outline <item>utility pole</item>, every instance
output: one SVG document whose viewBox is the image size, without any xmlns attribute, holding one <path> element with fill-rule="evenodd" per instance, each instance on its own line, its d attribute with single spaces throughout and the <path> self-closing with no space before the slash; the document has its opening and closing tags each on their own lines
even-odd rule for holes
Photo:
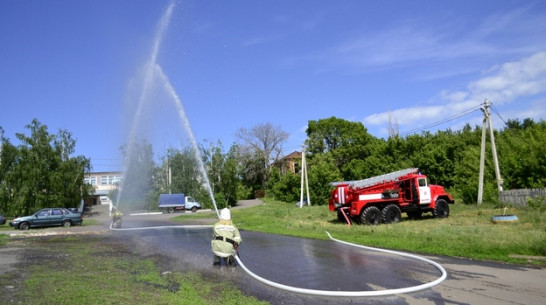
<svg viewBox="0 0 546 305">
<path fill-rule="evenodd" d="M 498 189 L 499 193 L 503 191 L 502 186 L 503 182 L 501 178 L 494 136 L 494 133 L 490 116 L 490 102 L 485 98 L 484 106 L 480 108 L 484 114 L 484 117 L 482 127 L 481 152 L 480 157 L 479 182 L 478 194 L 477 203 L 478 205 L 482 203 L 483 197 L 484 174 L 485 158 L 486 132 L 487 122 L 490 130 L 491 146 L 492 152 Z"/>
<path fill-rule="evenodd" d="M 171 194 L 171 189 L 172 177 L 172 173 L 170 165 L 169 164 L 168 171 L 168 180 L 169 190 L 169 194 Z"/>
<path fill-rule="evenodd" d="M 3 138 L 4 132 L 4 131 L 0 126 L 0 166 L 2 163 L 2 152 L 4 141 L 4 136 Z"/>
<path fill-rule="evenodd" d="M 166 171 L 167 179 L 167 186 L 169 194 L 171 194 L 171 183 L 172 175 L 170 163 L 170 158 L 171 157 L 167 156 L 167 167 Z"/>
<path fill-rule="evenodd" d="M 305 186 L 307 190 L 307 203 L 310 207 L 311 205 L 309 190 L 308 183 L 307 167 L 305 157 L 305 145 L 303 145 L 302 148 L 302 155 L 301 176 L 301 181 L 300 204 L 300 208 L 302 208 L 304 203 L 303 204 L 304 186 L 304 179 L 305 181 Z"/>
</svg>

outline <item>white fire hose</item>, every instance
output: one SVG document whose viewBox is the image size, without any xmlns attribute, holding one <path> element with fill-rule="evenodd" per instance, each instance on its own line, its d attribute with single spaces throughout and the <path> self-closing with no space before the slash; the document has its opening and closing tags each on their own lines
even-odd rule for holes
<svg viewBox="0 0 546 305">
<path fill-rule="evenodd" d="M 339 240 L 332 237 L 329 232 L 325 231 L 331 240 L 347 245 L 373 251 L 387 253 L 409 258 L 427 263 L 438 269 L 442 275 L 437 279 L 431 282 L 415 286 L 393 289 L 389 289 L 374 291 L 334 291 L 300 288 L 277 283 L 266 279 L 255 274 L 244 265 L 238 256 L 235 257 L 240 267 L 252 277 L 261 282 L 276 288 L 288 291 L 299 293 L 312 295 L 329 296 L 361 297 L 380 296 L 400 294 L 414 292 L 430 288 L 440 283 L 446 279 L 447 274 L 444 268 L 434 261 L 418 256 L 406 253 L 395 251 L 359 245 Z M 169 226 L 149 227 L 131 228 L 115 229 L 110 226 L 110 229 L 123 231 L 128 230 L 144 230 L 148 229 L 179 228 L 210 228 L 210 225 L 182 225 L 178 226 Z"/>
<path fill-rule="evenodd" d="M 332 237 L 329 232 L 326 232 L 330 238 L 334 241 L 347 245 L 373 251 L 388 253 L 413 259 L 425 262 L 432 265 L 439 270 L 442 274 L 439 278 L 431 282 L 415 286 L 402 288 L 373 291 L 333 291 L 309 289 L 290 286 L 274 282 L 261 277 L 250 271 L 241 261 L 237 255 L 236 260 L 244 271 L 257 280 L 273 287 L 288 291 L 305 294 L 325 296 L 340 296 L 351 297 L 374 296 L 381 296 L 399 294 L 414 292 L 432 287 L 440 283 L 446 279 L 447 274 L 444 268 L 437 263 L 431 260 L 411 254 L 395 251 L 376 248 L 359 245 L 339 240 Z"/>
</svg>

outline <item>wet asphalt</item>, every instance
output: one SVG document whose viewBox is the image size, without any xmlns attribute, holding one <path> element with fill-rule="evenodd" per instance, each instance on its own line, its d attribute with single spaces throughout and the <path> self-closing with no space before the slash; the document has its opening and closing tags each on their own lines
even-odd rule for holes
<svg viewBox="0 0 546 305">
<path fill-rule="evenodd" d="M 82 226 L 24 231 L 15 230 L 9 234 L 35 236 L 55 234 L 107 234 L 122 241 L 134 249 L 136 254 L 146 257 L 157 257 L 167 271 L 196 271 L 206 277 L 232 283 L 244 293 L 273 304 L 398 304 L 422 305 L 459 304 L 497 304 L 502 305 L 525 304 L 546 304 L 546 269 L 530 265 L 517 265 L 440 256 L 426 256 L 441 265 L 447 270 L 447 279 L 436 286 L 415 292 L 384 296 L 346 297 L 316 296 L 282 290 L 263 283 L 246 273 L 242 267 L 216 267 L 212 265 L 213 259 L 210 251 L 211 227 L 202 223 L 213 223 L 217 217 L 212 211 L 210 219 L 194 221 L 188 219 L 185 223 L 192 224 L 191 228 L 171 220 L 174 214 L 124 215 L 122 230 L 110 230 L 107 207 L 95 207 L 87 216 L 101 221 L 101 225 Z M 401 288 L 418 285 L 435 280 L 440 276 L 440 271 L 425 263 L 393 255 L 350 247 L 327 240 L 314 240 L 248 231 L 242 231 L 243 242 L 239 250 L 242 263 L 253 273 L 276 283 L 308 289 L 354 291 L 377 291 Z M 260 201 L 243 201 L 237 208 L 255 205 Z M 342 240 L 343 236 L 333 236 Z"/>
<path fill-rule="evenodd" d="M 394 255 L 356 248 L 331 241 L 306 239 L 248 231 L 241 231 L 243 242 L 239 249 L 239 258 L 248 269 L 258 276 L 279 284 L 307 289 L 331 291 L 369 291 L 404 288 L 423 284 L 435 280 L 441 276 L 441 272 L 433 266 L 426 263 Z M 268 301 L 272 304 L 407 304 L 404 299 L 396 296 L 368 297 L 339 297 L 317 296 L 286 291 L 260 282 L 249 275 L 240 267 L 214 267 L 210 244 L 212 233 L 211 227 L 186 227 L 173 225 L 167 219 L 170 215 L 145 215 L 124 217 L 122 229 L 112 232 L 139 247 L 139 252 L 145 252 L 149 255 L 160 255 L 170 257 L 174 264 L 186 268 L 191 268 L 209 276 L 228 279 L 236 284 L 244 292 L 255 296 L 259 299 Z M 414 294 L 429 294 L 434 292 L 425 290 Z"/>
</svg>

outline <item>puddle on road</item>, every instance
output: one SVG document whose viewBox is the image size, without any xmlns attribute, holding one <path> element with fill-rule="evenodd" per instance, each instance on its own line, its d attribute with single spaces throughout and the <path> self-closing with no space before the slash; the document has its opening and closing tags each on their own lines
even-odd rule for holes
<svg viewBox="0 0 546 305">
<path fill-rule="evenodd" d="M 396 289 L 420 285 L 437 279 L 441 272 L 427 263 L 391 254 L 357 248 L 327 240 L 316 240 L 247 231 L 241 231 L 243 242 L 239 249 L 240 258 L 247 268 L 260 277 L 285 285 L 309 289 L 336 291 L 368 291 L 381 289 Z M 210 247 L 212 232 L 210 228 L 200 229 L 166 228 L 139 231 L 130 234 L 138 234 L 138 239 L 148 244 L 153 251 L 174 257 L 183 257 L 185 261 L 199 268 L 210 268 L 212 264 L 212 255 Z"/>
<path fill-rule="evenodd" d="M 300 238 L 253 232 L 243 232 L 244 244 L 240 249 L 241 259 L 247 268 L 256 274 L 269 280 L 285 285 L 309 289 L 326 290 L 362 291 L 375 290 L 379 287 L 386 289 L 396 289 L 419 285 L 436 279 L 441 273 L 433 267 L 426 263 L 395 255 L 356 248 L 331 241 L 304 239 Z"/>
</svg>

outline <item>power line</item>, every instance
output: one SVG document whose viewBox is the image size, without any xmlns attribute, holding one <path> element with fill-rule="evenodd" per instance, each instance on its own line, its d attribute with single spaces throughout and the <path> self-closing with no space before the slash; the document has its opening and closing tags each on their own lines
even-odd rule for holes
<svg viewBox="0 0 546 305">
<path fill-rule="evenodd" d="M 475 106 L 465 110 L 457 114 L 450 116 L 439 121 L 434 122 L 420 127 L 403 132 L 401 135 L 406 135 L 415 133 L 421 131 L 427 130 L 433 127 L 444 124 L 448 122 L 452 121 L 465 116 L 476 111 L 480 110 L 481 105 L 479 106 Z M 297 150 L 298 146 L 290 146 L 288 147 L 283 147 L 283 154 L 288 154 L 284 152 L 286 151 L 294 149 L 293 148 Z"/>
<path fill-rule="evenodd" d="M 474 106 L 474 107 L 467 109 L 462 112 L 432 123 L 427 125 L 416 128 L 405 132 L 400 135 L 406 135 L 415 133 L 419 131 L 423 131 L 442 124 L 449 122 L 467 115 L 480 109 L 480 106 Z"/>
<path fill-rule="evenodd" d="M 506 126 L 507 124 L 507 123 L 502 117 L 495 107 L 494 108 L 493 103 L 491 103 L 491 107 L 493 110 L 497 115 L 505 124 Z"/>
</svg>

